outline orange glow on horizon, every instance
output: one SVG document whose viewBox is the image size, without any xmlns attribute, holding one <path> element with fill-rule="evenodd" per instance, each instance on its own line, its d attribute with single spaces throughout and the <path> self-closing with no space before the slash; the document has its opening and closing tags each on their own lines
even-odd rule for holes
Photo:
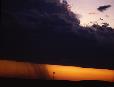
<svg viewBox="0 0 114 87">
<path fill-rule="evenodd" d="M 73 81 L 86 80 L 98 80 L 107 81 L 111 81 L 112 82 L 114 78 L 114 70 L 102 69 L 88 68 L 84 68 L 72 66 L 67 66 L 53 65 L 45 65 L 47 66 L 50 77 L 52 78 L 53 74 L 53 72 L 55 72 L 54 77 L 55 80 L 69 80 Z"/>
<path fill-rule="evenodd" d="M 69 80 L 73 81 L 88 80 L 98 80 L 114 82 L 114 70 L 102 69 L 88 68 L 84 68 L 72 66 L 65 66 L 57 65 L 41 64 L 37 64 L 26 62 L 20 62 L 4 60 L 0 60 L 0 77 L 9 77 L 24 78 L 35 79 L 39 79 L 43 77 L 45 79 L 52 79 L 53 77 L 53 72 L 55 72 L 54 77 L 55 80 Z"/>
</svg>

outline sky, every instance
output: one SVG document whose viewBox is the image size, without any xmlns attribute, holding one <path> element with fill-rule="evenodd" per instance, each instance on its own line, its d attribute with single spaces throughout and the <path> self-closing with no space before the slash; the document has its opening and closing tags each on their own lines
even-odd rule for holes
<svg viewBox="0 0 114 87">
<path fill-rule="evenodd" d="M 55 72 L 54 77 L 55 80 L 69 80 L 73 81 L 88 80 L 96 80 L 109 81 L 113 81 L 114 74 L 114 70 L 102 69 L 89 68 L 85 68 L 73 66 L 69 66 L 57 65 L 51 65 L 47 64 L 45 65 L 48 71 L 50 77 L 52 78 L 53 74 L 53 72 Z"/>
<path fill-rule="evenodd" d="M 109 23 L 110 26 L 114 28 L 114 10 L 113 12 L 114 8 L 114 0 L 68 0 L 69 4 L 71 5 L 71 9 L 73 12 L 78 14 L 81 15 L 80 18 L 81 25 L 85 25 L 84 26 L 89 24 L 90 25 L 94 23 L 96 23 L 96 20 L 100 25 L 102 22 L 106 22 Z M 106 10 L 107 11 L 101 12 L 96 9 L 100 6 L 104 6 L 105 5 L 111 5 L 111 7 Z M 101 17 L 103 20 L 100 20 Z M 93 23 L 90 23 L 91 22 Z"/>
<path fill-rule="evenodd" d="M 0 29 L 0 32 L 3 38 L 0 39 L 2 40 L 0 51 L 0 59 L 2 59 L 26 61 L 41 63 L 56 64 L 69 65 L 73 65 L 85 67 L 90 67 L 105 68 L 114 69 L 113 63 L 114 53 L 114 35 L 112 30 L 108 32 L 103 30 L 103 32 L 98 31 L 92 31 L 86 30 L 79 26 L 77 19 L 69 15 L 66 9 L 60 4 L 60 8 L 59 6 L 49 2 L 48 3 L 44 0 L 29 0 L 25 1 L 21 0 L 17 1 L 13 0 L 3 0 L 2 11 L 2 29 Z M 77 13 L 82 15 L 81 19 L 85 17 L 81 14 L 80 10 L 76 10 Z M 80 6 L 84 6 L 82 2 L 79 2 Z M 77 25 L 78 26 L 74 26 L 74 21 Z M 98 6 L 102 6 L 100 5 L 99 5 L 95 7 L 95 10 Z M 84 13 L 88 13 L 90 12 L 86 12 Z"/>
<path fill-rule="evenodd" d="M 68 66 L 58 65 L 42 64 L 38 64 L 27 62 L 21 62 L 5 60 L 0 60 L 0 76 L 3 77 L 25 78 L 32 79 L 38 79 L 42 78 L 46 79 L 65 80 L 75 81 L 86 80 L 96 80 L 105 81 L 114 82 L 114 70 L 104 69 L 87 68 L 78 67 L 74 66 Z M 53 72 L 55 72 L 54 76 L 53 73 Z"/>
</svg>

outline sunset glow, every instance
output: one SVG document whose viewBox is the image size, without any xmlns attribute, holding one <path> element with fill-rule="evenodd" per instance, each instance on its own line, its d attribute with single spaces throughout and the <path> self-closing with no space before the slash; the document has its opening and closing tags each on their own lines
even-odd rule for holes
<svg viewBox="0 0 114 87">
<path fill-rule="evenodd" d="M 55 72 L 55 76 L 54 76 L 56 80 L 70 80 L 74 81 L 81 80 L 101 80 L 108 81 L 112 81 L 114 77 L 114 70 L 100 69 L 89 68 L 85 68 L 70 66 L 66 66 L 52 65 L 46 65 L 49 71 L 49 75 L 52 76 L 53 72 Z"/>
<path fill-rule="evenodd" d="M 114 70 L 102 69 L 86 68 L 77 67 L 73 66 L 65 66 L 57 65 L 41 64 L 36 64 L 24 62 L 20 62 L 4 60 L 1 60 L 0 63 L 0 77 L 10 77 L 23 78 L 36 79 L 41 78 L 42 74 L 43 76 L 47 75 L 46 78 L 48 77 L 48 79 L 52 79 L 53 77 L 53 72 L 55 72 L 54 77 L 55 80 L 69 80 L 73 81 L 86 80 L 95 80 L 110 81 L 114 81 Z"/>
</svg>

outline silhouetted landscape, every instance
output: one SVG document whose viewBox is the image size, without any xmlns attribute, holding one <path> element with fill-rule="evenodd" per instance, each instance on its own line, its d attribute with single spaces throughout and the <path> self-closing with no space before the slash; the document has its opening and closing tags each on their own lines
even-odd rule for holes
<svg viewBox="0 0 114 87">
<path fill-rule="evenodd" d="M 47 86 L 48 87 L 113 87 L 114 85 L 112 82 L 100 81 L 95 80 L 91 81 L 88 80 L 84 81 L 74 81 L 60 80 L 48 80 L 34 79 L 26 79 L 12 78 L 0 78 L 0 80 L 5 81 L 3 82 L 10 81 L 14 81 L 14 79 L 16 83 L 18 83 L 18 86 L 26 85 L 27 86 L 31 86 L 38 87 L 36 86 L 45 87 Z M 13 84 L 13 82 L 9 82 L 11 83 L 8 85 L 14 86 L 15 85 L 16 87 L 17 84 Z"/>
<path fill-rule="evenodd" d="M 102 25 L 96 24 L 91 25 L 93 26 L 80 26 L 80 21 L 77 14 L 73 13 L 70 9 L 68 3 L 64 1 L 64 2 L 60 3 L 59 0 L 6 0 L 2 0 L 1 12 L 1 16 L 2 20 L 1 19 L 0 38 L 0 59 L 3 60 L 10 60 L 30 62 L 40 64 L 54 64 L 71 65 L 85 67 L 103 68 L 106 69 L 114 69 L 114 28 L 110 27 L 108 23 L 102 23 Z M 49 86 L 53 84 L 50 83 L 54 83 L 57 85 L 61 87 L 63 86 L 67 87 L 75 85 L 78 85 L 74 87 L 93 87 L 91 86 L 101 87 L 112 87 L 112 83 L 108 82 L 100 81 L 81 81 L 77 82 L 65 81 L 58 81 L 32 80 L 33 81 L 37 81 L 38 83 L 39 84 L 44 85 L 40 83 L 40 81 L 47 82 Z M 13 78 L 0 78 L 1 79 L 3 79 L 8 80 Z M 99 6 L 98 10 L 102 11 L 102 9 Z M 106 8 L 111 7 L 109 4 Z M 15 78 L 15 80 L 21 80 L 16 78 Z M 90 84 L 98 84 L 96 85 L 92 85 Z M 89 84 L 91 85 L 89 86 L 87 85 Z"/>
</svg>

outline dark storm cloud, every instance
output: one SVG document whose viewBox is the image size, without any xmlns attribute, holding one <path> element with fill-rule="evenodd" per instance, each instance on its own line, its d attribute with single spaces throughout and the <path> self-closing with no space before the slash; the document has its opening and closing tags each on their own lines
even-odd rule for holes
<svg viewBox="0 0 114 87">
<path fill-rule="evenodd" d="M 112 6 L 110 5 L 105 5 L 103 6 L 99 6 L 97 9 L 102 12 L 106 10 Z"/>
<path fill-rule="evenodd" d="M 0 32 L 2 36 L 1 42 L 3 42 L 4 43 L 0 45 L 0 53 L 1 59 L 9 59 L 27 61 L 41 63 L 61 64 L 70 65 L 76 65 L 85 67 L 89 67 L 110 68 L 114 68 L 113 63 L 114 53 L 113 55 L 114 49 L 114 32 L 112 28 L 105 29 L 104 27 L 100 27 L 100 29 L 96 30 L 95 26 L 88 28 L 81 27 L 79 24 L 80 22 L 77 15 L 76 15 L 67 9 L 67 6 L 65 6 L 57 2 L 58 3 L 53 3 L 48 0 L 25 0 L 27 1 L 21 0 L 16 1 L 14 0 L 2 0 L 2 27 L 0 31 Z M 99 28 L 98 25 L 97 28 Z"/>
</svg>

